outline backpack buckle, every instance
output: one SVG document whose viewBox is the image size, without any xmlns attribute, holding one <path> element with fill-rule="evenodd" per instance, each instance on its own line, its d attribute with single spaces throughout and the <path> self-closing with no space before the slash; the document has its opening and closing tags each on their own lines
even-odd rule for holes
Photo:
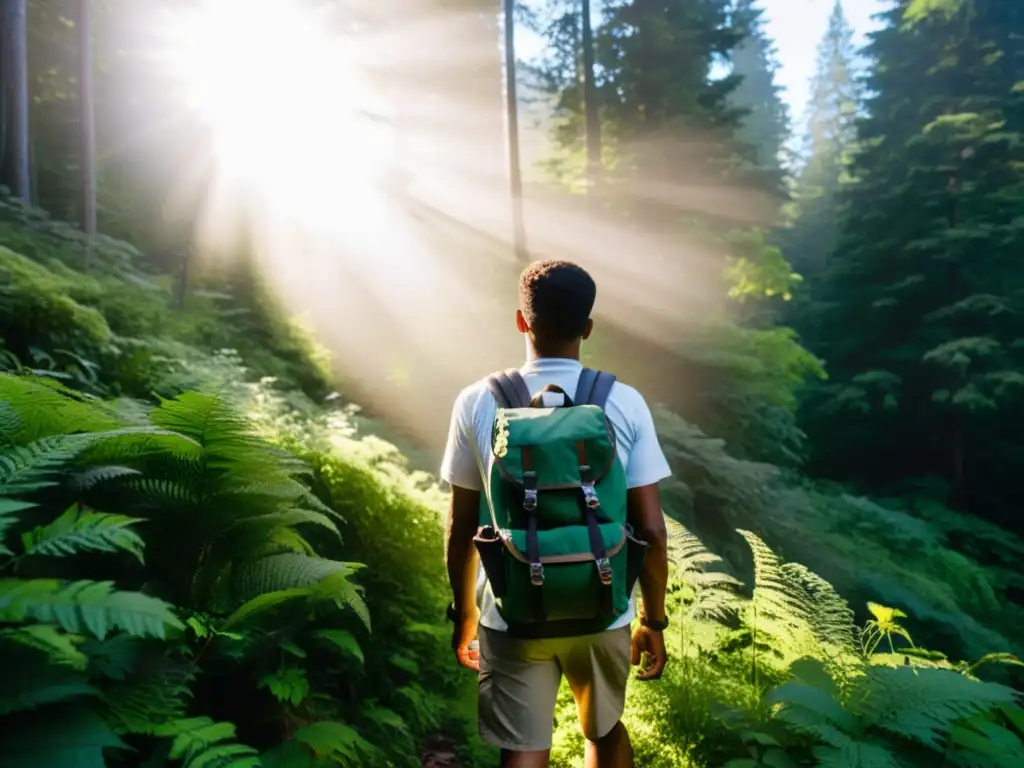
<svg viewBox="0 0 1024 768">
<path fill-rule="evenodd" d="M 607 557 L 604 557 L 596 560 L 596 565 L 601 582 L 606 586 L 610 586 L 612 583 L 612 569 L 610 561 Z"/>
<path fill-rule="evenodd" d="M 526 489 L 524 493 L 523 509 L 529 512 L 536 511 L 538 504 L 538 491 L 535 489 Z"/>
<path fill-rule="evenodd" d="M 600 506 L 600 502 L 593 484 L 586 483 L 580 486 L 584 497 L 584 501 L 587 507 L 594 510 Z"/>
<path fill-rule="evenodd" d="M 535 586 L 542 586 L 544 582 L 544 571 L 543 566 L 540 562 L 530 563 L 530 573 L 531 583 Z"/>
</svg>

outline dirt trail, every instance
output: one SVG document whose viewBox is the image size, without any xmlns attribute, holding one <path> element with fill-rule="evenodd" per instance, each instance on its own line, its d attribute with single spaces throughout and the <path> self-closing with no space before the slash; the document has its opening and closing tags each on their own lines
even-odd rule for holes
<svg viewBox="0 0 1024 768">
<path fill-rule="evenodd" d="M 422 768 L 458 768 L 458 762 L 457 757 L 451 744 L 444 740 L 439 738 L 428 742 L 421 753 L 421 762 Z"/>
</svg>

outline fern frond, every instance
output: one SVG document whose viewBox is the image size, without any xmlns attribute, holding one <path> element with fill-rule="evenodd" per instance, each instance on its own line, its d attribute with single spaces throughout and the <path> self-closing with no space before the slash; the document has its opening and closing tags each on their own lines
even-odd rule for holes
<svg viewBox="0 0 1024 768">
<path fill-rule="evenodd" d="M 27 626 L 0 630 L 0 643 L 9 642 L 31 648 L 46 654 L 51 663 L 58 665 L 65 665 L 77 670 L 85 669 L 87 657 L 78 649 L 77 644 L 83 641 L 81 637 L 60 632 L 55 626 L 44 624 L 36 624 Z"/>
<path fill-rule="evenodd" d="M 316 756 L 333 758 L 336 762 L 353 763 L 358 764 L 363 757 L 371 758 L 380 752 L 363 738 L 352 728 L 341 723 L 324 721 L 311 724 L 297 731 L 294 738 L 311 749 Z"/>
<path fill-rule="evenodd" d="M 233 743 L 223 743 L 235 737 L 235 725 L 225 722 L 218 723 L 207 717 L 197 717 L 174 721 L 157 729 L 155 735 L 173 738 L 168 757 L 172 760 L 183 760 L 183 768 L 258 768 L 259 763 L 256 750 L 245 745 Z"/>
<path fill-rule="evenodd" d="M 90 439 L 88 435 L 61 435 L 45 438 L 25 446 L 19 446 L 0 454 L 0 493 L 7 495 L 28 494 L 47 487 L 59 485 L 53 476 L 87 447 Z"/>
<path fill-rule="evenodd" d="M 299 599 L 318 601 L 332 600 L 341 608 L 350 607 L 368 628 L 370 624 L 369 612 L 358 587 L 347 580 L 350 573 L 362 566 L 357 565 L 286 553 L 265 558 L 241 570 L 238 577 L 244 585 L 236 594 L 246 594 L 246 589 L 256 592 L 274 586 L 283 588 L 265 591 L 242 605 L 225 621 L 224 630 L 284 603 Z"/>
<path fill-rule="evenodd" d="M 7 449 L 15 446 L 17 437 L 21 430 L 23 423 L 23 419 L 11 403 L 0 399 L 0 448 Z"/>
<path fill-rule="evenodd" d="M 0 374 L 0 402 L 6 403 L 8 411 L 18 414 L 19 418 L 16 424 L 9 416 L 3 419 L 4 442 L 13 446 L 25 445 L 41 439 L 57 435 L 84 432 L 96 432 L 116 429 L 119 425 L 116 419 L 79 393 L 51 380 L 34 377 Z"/>
<path fill-rule="evenodd" d="M 724 620 L 734 612 L 739 602 L 737 588 L 741 586 L 741 581 L 722 571 L 704 570 L 710 566 L 724 566 L 724 560 L 706 548 L 701 539 L 675 520 L 665 515 L 666 526 L 669 534 L 669 555 L 676 577 L 691 588 L 693 599 L 685 611 L 691 620 Z"/>
<path fill-rule="evenodd" d="M 142 436 L 149 438 L 156 436 L 171 436 L 166 432 L 149 427 L 126 427 L 107 431 L 76 434 L 65 434 L 43 438 L 27 445 L 20 445 L 0 454 L 0 494 L 11 495 L 22 495 L 59 484 L 53 475 L 64 470 L 67 464 L 88 450 L 107 441 L 118 441 L 124 438 Z"/>
<path fill-rule="evenodd" d="M 33 503 L 0 496 L 0 555 L 13 555 L 12 551 L 4 545 L 4 539 L 6 530 L 18 522 L 17 513 L 36 507 L 37 505 Z"/>
<path fill-rule="evenodd" d="M 183 629 L 182 624 L 167 603 L 150 596 L 134 592 L 114 591 L 112 582 L 79 581 L 67 583 L 49 579 L 21 580 L 3 578 L 0 582 L 0 622 L 19 623 L 28 619 L 61 626 L 65 631 L 76 634 L 89 633 L 102 639 L 113 630 L 120 629 L 134 636 L 149 636 L 164 638 L 168 629 Z"/>
<path fill-rule="evenodd" d="M 85 493 L 98 485 L 127 477 L 132 477 L 140 475 L 139 471 L 128 467 L 118 466 L 98 466 L 79 472 L 74 473 L 69 480 L 69 488 L 77 494 Z"/>
<path fill-rule="evenodd" d="M 153 735 L 170 724 L 184 718 L 192 697 L 191 686 L 196 672 L 191 666 L 168 659 L 157 658 L 144 660 L 132 659 L 133 670 L 117 682 L 105 688 L 102 695 L 101 709 L 105 719 L 117 733 Z"/>
<path fill-rule="evenodd" d="M 918 742 L 940 751 L 956 722 L 999 706 L 1012 706 L 1016 701 L 1016 693 L 1006 686 L 973 680 L 952 670 L 878 666 L 869 668 L 867 675 L 859 680 L 857 690 L 850 699 L 860 702 L 861 715 L 871 724 L 881 729 Z"/>
<path fill-rule="evenodd" d="M 740 529 L 740 534 L 746 539 L 753 555 L 755 578 L 750 620 L 761 639 L 785 664 L 803 655 L 833 661 L 854 654 L 855 648 L 853 614 L 848 605 L 829 584 L 803 566 L 795 563 L 784 563 L 757 535 Z"/>
<path fill-rule="evenodd" d="M 84 696 L 94 696 L 97 692 L 87 681 L 81 673 L 67 666 L 50 664 L 48 657 L 27 646 L 7 646 L 4 658 L 4 670 L 0 692 L 0 717 L 16 712 L 33 709 Z"/>
<path fill-rule="evenodd" d="M 246 564 L 236 570 L 233 581 L 234 593 L 239 601 L 250 599 L 261 594 L 301 587 L 311 587 L 333 574 L 351 574 L 361 566 L 354 564 L 291 553 L 280 553 Z"/>
<path fill-rule="evenodd" d="M 312 637 L 323 644 L 336 649 L 362 663 L 365 659 L 362 649 L 354 636 L 345 630 L 333 629 L 321 629 L 313 632 Z"/>
<path fill-rule="evenodd" d="M 72 507 L 49 525 L 37 527 L 32 531 L 22 535 L 25 556 L 50 556 L 57 557 L 70 556 L 82 551 L 89 551 L 113 553 L 119 551 L 129 552 L 142 564 L 143 558 L 144 541 L 128 527 L 142 521 L 140 519 L 117 515 L 85 511 Z"/>
</svg>

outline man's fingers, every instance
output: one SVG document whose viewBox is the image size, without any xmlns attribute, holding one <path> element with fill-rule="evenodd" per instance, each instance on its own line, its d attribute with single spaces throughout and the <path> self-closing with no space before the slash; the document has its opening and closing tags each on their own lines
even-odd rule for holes
<svg viewBox="0 0 1024 768">
<path fill-rule="evenodd" d="M 479 654 L 477 650 L 471 649 L 465 646 L 460 646 L 456 651 L 457 660 L 460 665 L 472 671 L 479 672 Z"/>
<path fill-rule="evenodd" d="M 649 681 L 658 679 L 662 676 L 667 660 L 665 655 L 659 655 L 651 659 L 651 663 L 637 674 L 637 679 L 643 681 Z"/>
<path fill-rule="evenodd" d="M 642 651 L 641 645 L 635 639 L 631 644 L 631 665 L 635 666 L 639 665 L 641 661 Z"/>
</svg>

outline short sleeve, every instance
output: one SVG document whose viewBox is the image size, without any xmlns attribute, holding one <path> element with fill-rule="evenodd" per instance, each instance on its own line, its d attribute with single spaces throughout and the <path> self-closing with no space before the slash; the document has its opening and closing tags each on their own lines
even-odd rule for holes
<svg viewBox="0 0 1024 768">
<path fill-rule="evenodd" d="M 473 448 L 469 442 L 473 433 L 471 426 L 473 419 L 473 400 L 471 390 L 464 390 L 457 398 L 453 407 L 448 436 L 440 473 L 442 479 L 451 485 L 471 490 L 481 490 L 481 481 Z"/>
<path fill-rule="evenodd" d="M 653 484 L 672 476 L 671 470 L 660 445 L 655 428 L 651 412 L 644 398 L 637 391 L 635 402 L 631 411 L 634 433 L 634 441 L 630 451 L 627 466 L 627 488 L 635 488 Z"/>
</svg>

